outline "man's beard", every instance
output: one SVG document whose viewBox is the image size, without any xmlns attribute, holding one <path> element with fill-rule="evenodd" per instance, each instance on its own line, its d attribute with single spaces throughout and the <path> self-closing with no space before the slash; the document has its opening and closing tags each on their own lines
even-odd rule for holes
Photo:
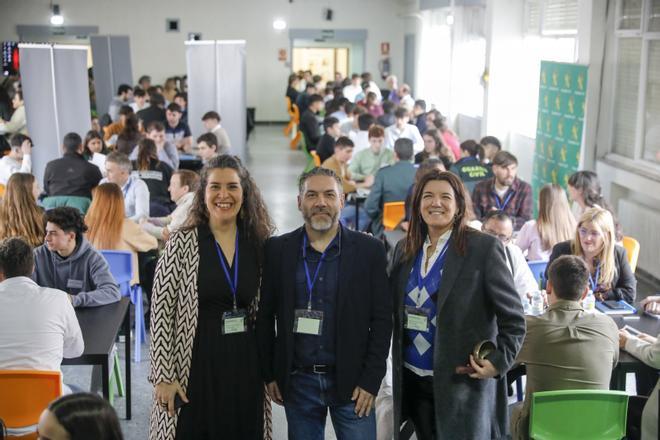
<svg viewBox="0 0 660 440">
<path fill-rule="evenodd" d="M 304 213 L 303 215 L 305 222 L 310 225 L 312 229 L 318 232 L 325 232 L 329 230 L 336 224 L 338 217 L 338 213 L 333 213 L 329 211 L 325 210 L 319 211 L 313 211 L 309 213 Z M 313 216 L 319 213 L 326 213 L 329 217 L 325 217 Z"/>
</svg>

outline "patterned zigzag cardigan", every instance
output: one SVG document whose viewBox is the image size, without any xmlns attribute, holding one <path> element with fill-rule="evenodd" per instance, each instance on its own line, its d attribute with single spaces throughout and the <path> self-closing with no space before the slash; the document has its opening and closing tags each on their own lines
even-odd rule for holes
<svg viewBox="0 0 660 440">
<path fill-rule="evenodd" d="M 149 381 L 153 384 L 178 380 L 185 394 L 187 390 L 192 358 L 192 351 L 198 316 L 198 303 L 197 280 L 199 266 L 198 235 L 196 228 L 191 230 L 179 231 L 168 240 L 166 248 L 157 265 L 153 288 L 150 331 L 151 337 Z M 172 418 L 157 403 L 153 394 L 149 438 L 153 440 L 175 440 L 178 413 Z M 272 434 L 271 401 L 265 393 L 264 406 L 264 440 L 271 440 Z M 249 309 L 252 327 L 255 324 L 257 297 Z"/>
</svg>

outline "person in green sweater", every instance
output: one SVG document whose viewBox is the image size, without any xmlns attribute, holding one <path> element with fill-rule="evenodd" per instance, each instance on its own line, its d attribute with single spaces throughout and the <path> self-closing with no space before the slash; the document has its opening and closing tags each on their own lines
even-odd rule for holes
<svg viewBox="0 0 660 440">
<path fill-rule="evenodd" d="M 393 151 L 384 147 L 384 130 L 381 126 L 375 125 L 368 130 L 368 136 L 370 148 L 361 151 L 353 157 L 348 168 L 354 180 L 364 182 L 363 186 L 368 188 L 373 185 L 375 175 L 380 168 L 393 164 L 395 160 Z"/>
</svg>

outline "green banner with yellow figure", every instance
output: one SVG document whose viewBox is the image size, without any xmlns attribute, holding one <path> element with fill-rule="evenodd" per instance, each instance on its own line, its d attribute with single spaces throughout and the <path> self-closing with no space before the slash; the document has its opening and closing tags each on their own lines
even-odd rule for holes
<svg viewBox="0 0 660 440">
<path fill-rule="evenodd" d="M 542 186 L 549 183 L 557 183 L 566 189 L 569 176 L 579 169 L 584 121 L 587 79 L 587 66 L 574 64 L 542 61 L 541 65 L 537 128 L 532 181 L 535 200 L 538 200 L 538 194 Z M 535 203 L 535 214 L 537 210 L 537 203 Z"/>
</svg>

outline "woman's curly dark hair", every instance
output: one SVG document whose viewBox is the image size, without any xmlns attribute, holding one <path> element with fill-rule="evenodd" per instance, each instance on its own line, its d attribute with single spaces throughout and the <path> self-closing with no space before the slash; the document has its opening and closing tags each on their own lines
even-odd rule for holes
<svg viewBox="0 0 660 440">
<path fill-rule="evenodd" d="M 239 176 L 243 193 L 243 201 L 238 216 L 238 220 L 242 230 L 250 241 L 254 241 L 259 250 L 265 242 L 274 232 L 275 228 L 259 189 L 247 170 L 238 157 L 229 155 L 221 155 L 213 158 L 206 164 L 201 174 L 201 183 L 196 193 L 186 225 L 184 229 L 193 229 L 200 225 L 209 223 L 209 213 L 205 203 L 205 193 L 209 174 L 215 169 L 225 169 L 229 168 L 235 170 Z"/>
</svg>

